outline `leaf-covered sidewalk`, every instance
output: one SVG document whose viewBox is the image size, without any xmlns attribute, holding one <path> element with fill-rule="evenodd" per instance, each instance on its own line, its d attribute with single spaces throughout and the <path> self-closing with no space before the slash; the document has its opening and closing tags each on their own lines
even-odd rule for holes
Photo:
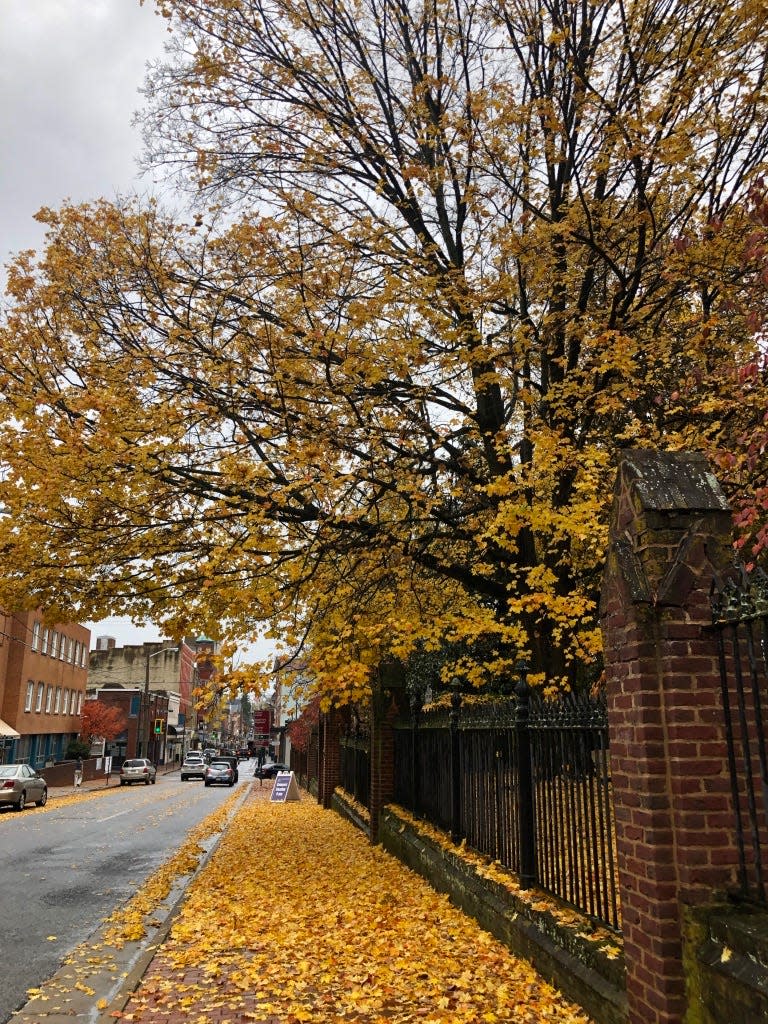
<svg viewBox="0 0 768 1024">
<path fill-rule="evenodd" d="M 446 1022 L 464 1024 L 484 1022 L 588 1024 L 588 1017 L 544 982 L 528 964 L 516 957 L 408 869 L 368 841 L 343 819 L 306 798 L 299 803 L 271 804 L 264 786 L 241 809 L 210 863 L 191 885 L 183 911 L 122 1016 L 122 1020 L 152 1024 L 210 1024 L 322 1022 Z"/>
</svg>

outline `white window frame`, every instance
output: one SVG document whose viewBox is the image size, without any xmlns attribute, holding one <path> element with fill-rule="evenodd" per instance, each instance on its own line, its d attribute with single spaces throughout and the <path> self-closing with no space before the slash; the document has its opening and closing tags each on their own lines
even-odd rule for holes
<svg viewBox="0 0 768 1024">
<path fill-rule="evenodd" d="M 81 710 L 83 698 L 82 692 L 78 693 L 77 706 L 77 710 L 76 714 L 79 716 L 81 714 Z"/>
<path fill-rule="evenodd" d="M 39 647 L 40 639 L 41 624 L 39 620 L 35 620 L 33 624 L 32 629 L 31 650 L 37 652 Z"/>
<path fill-rule="evenodd" d="M 38 682 L 37 687 L 37 692 L 35 706 L 35 713 L 41 713 L 43 705 L 43 700 L 45 685 L 43 682 Z"/>
<path fill-rule="evenodd" d="M 50 714 L 51 712 L 53 696 L 53 687 L 50 683 L 47 688 L 45 711 L 46 714 Z"/>
<path fill-rule="evenodd" d="M 59 686 L 57 686 L 55 691 L 54 714 L 59 714 L 61 705 L 61 694 L 62 688 Z"/>
<path fill-rule="evenodd" d="M 65 660 L 66 642 L 67 638 L 63 632 L 59 636 L 59 641 L 58 656 L 59 660 Z"/>
<path fill-rule="evenodd" d="M 64 689 L 63 696 L 63 700 L 62 715 L 68 715 L 69 713 L 70 691 L 68 688 Z"/>
<path fill-rule="evenodd" d="M 48 627 L 44 627 L 42 631 L 41 647 L 40 654 L 47 655 L 48 653 L 49 635 L 49 631 Z"/>
<path fill-rule="evenodd" d="M 29 680 L 27 684 L 24 712 L 31 712 L 32 710 L 34 694 L 34 681 Z"/>
</svg>

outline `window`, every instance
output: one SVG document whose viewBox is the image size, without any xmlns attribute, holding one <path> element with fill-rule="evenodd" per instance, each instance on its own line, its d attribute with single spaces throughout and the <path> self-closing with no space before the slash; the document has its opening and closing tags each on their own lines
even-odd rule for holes
<svg viewBox="0 0 768 1024">
<path fill-rule="evenodd" d="M 37 685 L 37 694 L 36 699 L 35 710 L 38 714 L 42 711 L 44 690 L 45 688 L 44 683 L 40 682 Z"/>
<path fill-rule="evenodd" d="M 141 699 L 141 695 L 131 696 L 129 715 L 129 717 L 138 717 L 140 709 Z"/>
<path fill-rule="evenodd" d="M 55 692 L 55 697 L 54 714 L 59 714 L 61 705 L 61 687 L 57 685 Z"/>
<path fill-rule="evenodd" d="M 35 621 L 33 624 L 31 646 L 32 651 L 37 651 L 39 646 L 41 625 L 39 621 Z"/>
<path fill-rule="evenodd" d="M 86 663 L 87 650 L 85 644 L 81 644 L 80 667 L 85 667 Z"/>
<path fill-rule="evenodd" d="M 48 685 L 47 689 L 45 711 L 48 714 L 50 714 L 52 705 L 53 687 L 50 685 Z"/>
<path fill-rule="evenodd" d="M 83 696 L 82 692 L 78 694 L 77 707 L 77 715 L 81 715 L 81 709 L 83 697 Z"/>
<path fill-rule="evenodd" d="M 65 635 L 62 632 L 59 637 L 59 645 L 58 654 L 59 660 L 64 660 L 65 656 L 65 651 L 67 639 Z"/>
<path fill-rule="evenodd" d="M 48 651 L 49 631 L 47 627 L 43 629 L 42 633 L 41 652 L 43 655 L 47 655 Z"/>
<path fill-rule="evenodd" d="M 32 708 L 34 689 L 34 681 L 28 681 L 27 686 L 24 712 L 30 712 Z"/>
<path fill-rule="evenodd" d="M 66 659 L 69 663 L 73 663 L 73 656 L 75 648 L 75 641 L 71 638 L 69 638 L 67 644 L 67 652 Z"/>
<path fill-rule="evenodd" d="M 67 715 L 69 714 L 70 689 L 65 689 L 63 696 L 63 705 L 62 714 Z"/>
</svg>

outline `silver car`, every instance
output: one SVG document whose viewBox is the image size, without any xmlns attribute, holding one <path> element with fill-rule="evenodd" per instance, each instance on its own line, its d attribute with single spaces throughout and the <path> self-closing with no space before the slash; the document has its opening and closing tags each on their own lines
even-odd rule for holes
<svg viewBox="0 0 768 1024">
<path fill-rule="evenodd" d="M 180 773 L 181 781 L 185 781 L 192 778 L 204 779 L 207 765 L 201 754 L 193 755 L 189 754 L 185 759 L 181 766 Z"/>
<path fill-rule="evenodd" d="M 215 784 L 224 784 L 229 786 L 233 786 L 235 782 L 235 770 L 231 764 L 225 761 L 214 760 L 206 768 L 204 779 L 204 786 L 208 787 Z"/>
<path fill-rule="evenodd" d="M 120 786 L 132 784 L 135 782 L 144 783 L 145 785 L 154 784 L 156 781 L 156 768 L 151 761 L 145 758 L 133 758 L 124 761 L 120 771 Z"/>
<path fill-rule="evenodd" d="M 27 764 L 8 764 L 0 766 L 0 804 L 7 804 L 14 805 L 18 811 L 22 811 L 27 803 L 34 802 L 39 806 L 43 806 L 47 803 L 48 792 L 46 780 Z"/>
</svg>

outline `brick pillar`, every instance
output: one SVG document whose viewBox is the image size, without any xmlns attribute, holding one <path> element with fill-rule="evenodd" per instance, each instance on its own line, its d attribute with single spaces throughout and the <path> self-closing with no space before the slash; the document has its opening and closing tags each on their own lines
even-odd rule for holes
<svg viewBox="0 0 768 1024">
<path fill-rule="evenodd" d="M 382 809 L 393 800 L 395 788 L 394 769 L 394 732 L 393 723 L 405 703 L 404 679 L 401 666 L 394 662 L 380 665 L 378 683 L 373 692 L 371 709 L 370 758 L 370 786 L 369 805 L 371 842 L 378 842 L 380 817 Z"/>
<path fill-rule="evenodd" d="M 333 794 L 336 788 L 340 785 L 341 777 L 341 760 L 340 739 L 343 729 L 344 720 L 343 712 L 338 709 L 334 709 L 320 715 L 320 739 L 318 785 L 318 802 L 325 808 L 330 808 Z"/>
<path fill-rule="evenodd" d="M 737 856 L 734 844 L 716 642 L 711 630 L 710 587 L 713 576 L 731 563 L 731 520 L 725 499 L 704 457 L 692 453 L 629 452 L 620 466 L 614 498 L 609 551 L 603 582 L 601 616 L 606 662 L 610 746 L 630 1024 L 680 1024 L 686 1009 L 681 940 L 683 905 L 709 901 L 734 880 Z"/>
</svg>

